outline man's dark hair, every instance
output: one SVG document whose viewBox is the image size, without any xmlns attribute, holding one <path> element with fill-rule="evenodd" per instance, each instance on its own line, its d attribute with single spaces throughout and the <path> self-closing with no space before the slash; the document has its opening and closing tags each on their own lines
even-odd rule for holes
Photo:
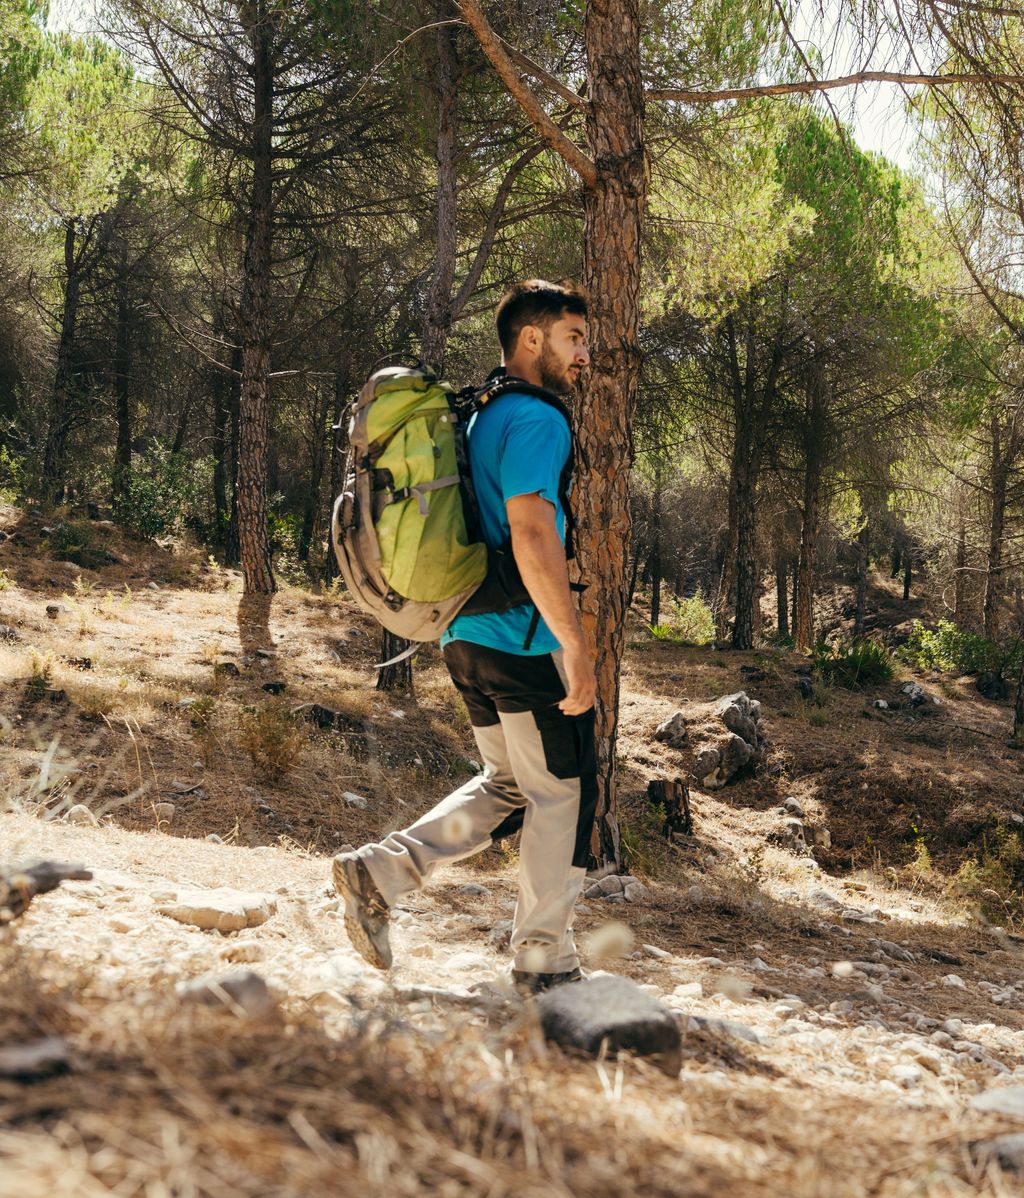
<svg viewBox="0 0 1024 1198">
<path fill-rule="evenodd" d="M 499 342 L 506 357 L 514 351 L 519 334 L 524 326 L 532 325 L 546 329 L 566 312 L 587 318 L 588 312 L 586 296 L 579 289 L 538 279 L 529 279 L 516 284 L 503 297 L 498 305 L 495 320 Z"/>
</svg>

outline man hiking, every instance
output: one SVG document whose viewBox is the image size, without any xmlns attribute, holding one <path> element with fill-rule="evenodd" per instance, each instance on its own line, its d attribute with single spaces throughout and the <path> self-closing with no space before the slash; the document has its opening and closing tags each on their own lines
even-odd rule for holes
<svg viewBox="0 0 1024 1198">
<path fill-rule="evenodd" d="M 333 881 L 345 904 L 345 924 L 352 944 L 375 968 L 390 968 L 389 915 L 397 900 L 426 883 L 437 864 L 461 860 L 521 828 L 519 894 L 512 930 L 513 979 L 520 991 L 535 993 L 581 977 L 572 930 L 574 907 L 583 882 L 597 798 L 594 722 L 595 672 L 572 601 L 566 561 L 562 477 L 573 446 L 565 415 L 540 397 L 511 389 L 475 415 L 468 432 L 470 466 L 485 541 L 492 550 L 508 544 L 531 602 L 504 612 L 456 617 L 441 639 L 444 662 L 467 707 L 484 770 L 406 829 L 333 859 Z M 589 360 L 586 300 L 577 290 L 532 279 L 512 287 L 497 307 L 496 324 L 505 374 L 564 397 L 570 393 Z"/>
</svg>

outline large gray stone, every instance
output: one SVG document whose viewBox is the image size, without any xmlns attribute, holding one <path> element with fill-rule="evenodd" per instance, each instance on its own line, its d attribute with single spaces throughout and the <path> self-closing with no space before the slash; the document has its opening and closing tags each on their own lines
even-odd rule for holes
<svg viewBox="0 0 1024 1198">
<path fill-rule="evenodd" d="M 737 704 L 732 704 L 721 711 L 721 719 L 727 729 L 740 737 L 754 749 L 757 745 L 757 727 L 755 721 L 745 714 Z"/>
<path fill-rule="evenodd" d="M 677 1075 L 681 1066 L 681 1034 L 676 1018 L 671 1010 L 628 979 L 616 976 L 605 976 L 556 987 L 541 996 L 537 1004 L 542 1029 L 547 1039 L 564 1047 L 597 1056 L 605 1043 L 610 1051 L 622 1049 L 653 1058 L 659 1067 L 670 1076 Z"/>
<path fill-rule="evenodd" d="M 689 735 L 683 711 L 678 711 L 671 718 L 660 725 L 656 730 L 654 736 L 655 740 L 675 749 L 685 749 L 689 743 Z"/>
<path fill-rule="evenodd" d="M 732 734 L 719 749 L 721 759 L 719 769 L 726 781 L 732 778 L 737 772 L 748 764 L 752 755 L 752 748 L 742 737 L 736 734 Z"/>
</svg>

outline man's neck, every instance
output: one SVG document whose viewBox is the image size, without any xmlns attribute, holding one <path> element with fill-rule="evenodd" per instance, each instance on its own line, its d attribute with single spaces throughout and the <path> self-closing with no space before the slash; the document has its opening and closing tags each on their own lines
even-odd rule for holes
<svg viewBox="0 0 1024 1198">
<path fill-rule="evenodd" d="M 542 386 L 542 381 L 534 359 L 522 360 L 515 357 L 503 363 L 508 375 L 515 377 L 536 386 Z"/>
</svg>

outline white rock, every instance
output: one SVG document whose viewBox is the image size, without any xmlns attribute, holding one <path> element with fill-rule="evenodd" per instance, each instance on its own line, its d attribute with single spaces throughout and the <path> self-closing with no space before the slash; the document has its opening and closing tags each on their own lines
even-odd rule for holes
<svg viewBox="0 0 1024 1198">
<path fill-rule="evenodd" d="M 971 1099 L 970 1106 L 975 1110 L 1006 1115 L 1012 1117 L 1024 1119 L 1024 1086 L 1007 1086 L 996 1089 L 985 1091 Z"/>
<path fill-rule="evenodd" d="M 226 888 L 209 890 L 179 891 L 176 901 L 159 905 L 158 912 L 182 923 L 208 930 L 230 932 L 262 925 L 276 913 L 277 901 L 267 894 L 237 891 Z"/>
<path fill-rule="evenodd" d="M 174 819 L 176 808 L 174 804 L 169 802 L 159 802 L 154 805 L 154 815 L 157 822 L 158 826 L 169 825 Z"/>
<path fill-rule="evenodd" d="M 179 989 L 179 994 L 184 1001 L 211 1006 L 224 1006 L 236 1014 L 256 1018 L 263 1018 L 272 1013 L 276 1005 L 272 994 L 264 979 L 252 970 L 241 970 L 218 976 L 207 977 L 188 983 Z"/>
<path fill-rule="evenodd" d="M 957 1018 L 950 1018 L 945 1020 L 941 1025 L 941 1029 L 949 1035 L 955 1038 L 959 1038 L 963 1034 L 964 1026 L 963 1021 Z"/>
<path fill-rule="evenodd" d="M 469 882 L 459 886 L 459 892 L 464 895 L 474 897 L 484 897 L 489 896 L 490 892 L 488 888 L 477 883 Z"/>
<path fill-rule="evenodd" d="M 649 897 L 650 892 L 643 884 L 638 881 L 634 881 L 624 886 L 623 891 L 624 896 L 627 902 L 639 902 L 643 901 Z"/>
<path fill-rule="evenodd" d="M 963 990 L 967 989 L 965 982 L 959 975 L 953 974 L 943 976 L 940 983 L 943 987 Z"/>
<path fill-rule="evenodd" d="M 672 960 L 673 954 L 657 946 L 649 944 L 643 944 L 641 948 L 650 956 L 659 960 Z"/>
<path fill-rule="evenodd" d="M 673 997 L 678 998 L 699 998 L 703 996 L 703 985 L 698 981 L 695 982 L 683 983 L 676 986 L 673 991 Z"/>
<path fill-rule="evenodd" d="M 705 898 L 705 891 L 700 885 L 694 884 L 689 886 L 686 893 L 689 900 L 695 904 L 699 904 L 703 902 Z"/>
<path fill-rule="evenodd" d="M 98 820 L 92 811 L 86 806 L 82 804 L 78 804 L 71 807 L 66 814 L 66 820 L 70 823 L 85 826 L 97 826 Z"/>
<path fill-rule="evenodd" d="M 345 791 L 342 795 L 342 799 L 350 806 L 360 809 L 367 809 L 369 800 L 365 797 L 359 795 L 353 792 Z"/>
<path fill-rule="evenodd" d="M 216 833 L 210 833 L 205 838 L 206 842 L 217 844 L 223 844 L 224 842 L 222 838 Z"/>
</svg>

